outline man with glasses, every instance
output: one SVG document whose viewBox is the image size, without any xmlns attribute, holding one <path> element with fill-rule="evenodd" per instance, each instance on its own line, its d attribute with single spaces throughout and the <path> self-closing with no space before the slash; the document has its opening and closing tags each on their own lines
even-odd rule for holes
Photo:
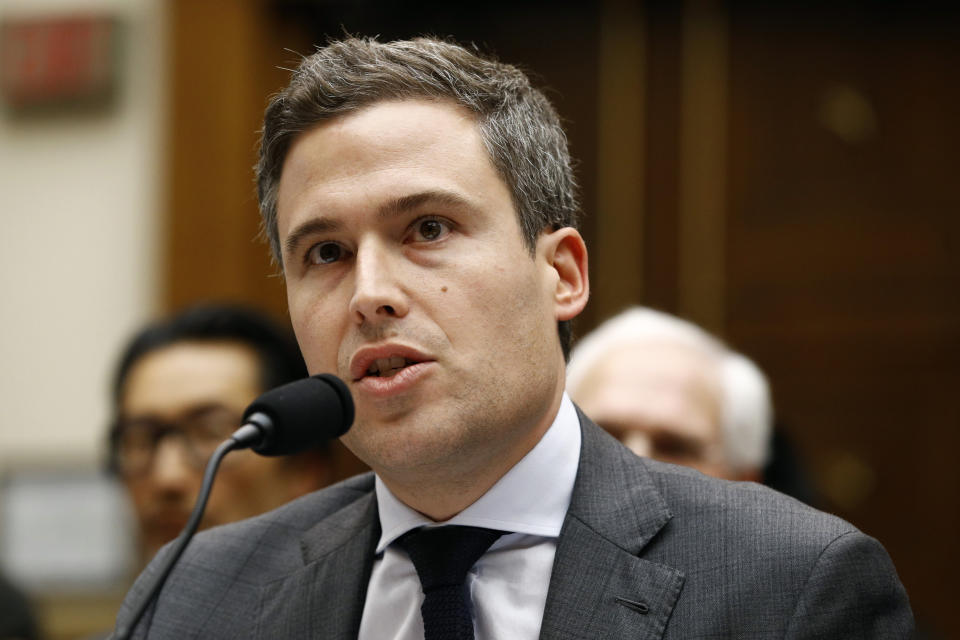
<svg viewBox="0 0 960 640">
<path fill-rule="evenodd" d="M 225 306 L 197 306 L 143 329 L 131 340 L 120 360 L 112 392 L 116 416 L 110 432 L 110 464 L 129 491 L 139 524 L 142 559 L 148 561 L 163 544 L 176 537 L 187 521 L 201 484 L 204 466 L 215 448 L 239 426 L 242 412 L 250 402 L 267 389 L 306 376 L 304 363 L 293 337 L 263 315 L 244 308 Z M 203 528 L 254 516 L 329 483 L 331 479 L 331 465 L 326 452 L 316 451 L 292 458 L 265 458 L 246 450 L 227 457 L 222 464 L 201 524 Z"/>
</svg>

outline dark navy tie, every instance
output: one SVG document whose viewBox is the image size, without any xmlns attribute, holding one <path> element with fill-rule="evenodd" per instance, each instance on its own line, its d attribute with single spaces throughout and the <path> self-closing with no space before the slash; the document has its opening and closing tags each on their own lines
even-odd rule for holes
<svg viewBox="0 0 960 640">
<path fill-rule="evenodd" d="M 469 570 L 476 562 L 504 532 L 476 527 L 450 525 L 436 528 L 422 528 L 409 532 L 397 540 L 397 544 L 407 552 L 419 576 L 424 596 L 421 612 L 424 624 L 425 640 L 474 640 L 473 625 L 468 591 L 465 586 L 465 579 Z"/>
</svg>

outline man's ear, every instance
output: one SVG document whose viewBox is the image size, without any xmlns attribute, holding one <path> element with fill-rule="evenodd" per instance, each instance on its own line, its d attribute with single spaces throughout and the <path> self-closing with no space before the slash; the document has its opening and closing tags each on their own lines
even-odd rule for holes
<svg viewBox="0 0 960 640">
<path fill-rule="evenodd" d="M 589 297 L 588 257 L 585 243 L 579 232 L 571 227 L 564 227 L 554 231 L 542 234 L 538 243 L 546 261 L 547 268 L 551 270 L 552 294 L 555 307 L 556 321 L 570 320 L 579 315 L 584 308 Z"/>
</svg>

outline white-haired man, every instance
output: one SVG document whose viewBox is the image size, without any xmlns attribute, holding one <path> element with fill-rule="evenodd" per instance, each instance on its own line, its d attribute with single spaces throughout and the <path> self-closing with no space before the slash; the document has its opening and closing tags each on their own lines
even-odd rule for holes
<svg viewBox="0 0 960 640">
<path fill-rule="evenodd" d="M 762 372 L 751 360 L 735 352 L 695 324 L 665 313 L 644 307 L 632 307 L 610 319 L 580 340 L 572 353 L 567 372 L 567 390 L 584 411 L 637 454 L 698 469 L 710 476 L 737 480 L 760 480 L 769 455 L 772 414 L 769 386 Z"/>
</svg>

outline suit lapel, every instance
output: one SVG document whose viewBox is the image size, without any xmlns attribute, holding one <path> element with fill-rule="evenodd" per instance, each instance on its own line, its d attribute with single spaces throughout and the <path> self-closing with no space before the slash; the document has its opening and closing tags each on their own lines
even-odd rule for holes
<svg viewBox="0 0 960 640">
<path fill-rule="evenodd" d="M 300 542 L 305 566 L 291 575 L 266 585 L 261 593 L 258 638 L 315 638 L 344 639 L 357 637 L 377 540 L 380 534 L 374 493 L 370 492 L 334 514 L 322 520 L 307 532 Z"/>
<path fill-rule="evenodd" d="M 642 550 L 668 522 L 671 516 L 662 497 L 640 461 L 580 413 L 582 440 L 580 462 L 570 506 L 559 538 L 540 635 L 541 639 L 600 637 L 661 638 L 683 584 L 684 576 L 678 570 L 637 557 Z"/>
</svg>

